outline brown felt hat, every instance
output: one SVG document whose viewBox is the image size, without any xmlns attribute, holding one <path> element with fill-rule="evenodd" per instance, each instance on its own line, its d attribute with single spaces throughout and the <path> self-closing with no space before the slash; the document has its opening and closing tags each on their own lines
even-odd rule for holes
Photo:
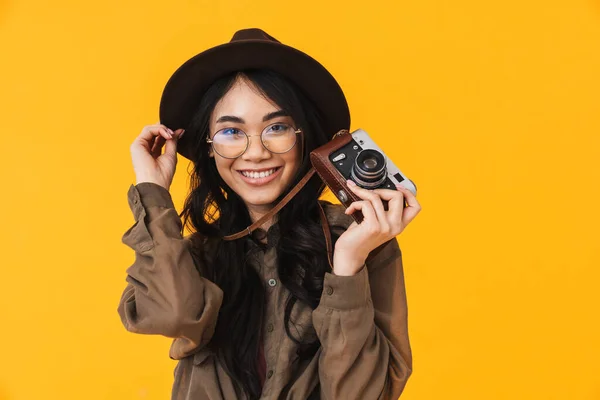
<svg viewBox="0 0 600 400">
<path fill-rule="evenodd" d="M 253 28 L 237 31 L 230 42 L 205 50 L 188 60 L 177 69 L 168 81 L 162 94 L 159 111 L 160 123 L 173 130 L 181 128 L 187 129 L 204 93 L 213 82 L 223 76 L 233 72 L 248 69 L 269 69 L 281 74 L 296 84 L 322 113 L 325 132 L 331 136 L 341 129 L 350 129 L 350 117 L 348 105 L 342 90 L 333 76 L 318 62 L 308 55 L 292 47 L 283 44 L 262 30 Z M 194 132 L 186 131 L 184 136 L 178 141 L 177 152 L 191 161 L 196 143 L 199 139 Z"/>
</svg>

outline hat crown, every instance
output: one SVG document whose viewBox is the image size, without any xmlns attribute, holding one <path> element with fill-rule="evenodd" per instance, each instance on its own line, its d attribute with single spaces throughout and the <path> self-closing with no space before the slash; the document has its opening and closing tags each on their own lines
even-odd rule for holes
<svg viewBox="0 0 600 400">
<path fill-rule="evenodd" d="M 257 40 L 268 41 L 273 42 L 282 43 L 276 39 L 262 30 L 258 28 L 249 28 L 247 29 L 238 30 L 232 37 L 231 42 L 237 41 L 250 40 Z"/>
<path fill-rule="evenodd" d="M 283 76 L 296 85 L 319 111 L 322 116 L 321 123 L 324 131 L 332 134 L 342 129 L 350 129 L 350 116 L 347 102 L 341 88 L 332 75 L 316 60 L 298 49 L 284 44 L 259 28 L 245 28 L 234 33 L 230 41 L 207 49 L 189 59 L 178 68 L 169 79 L 163 91 L 159 108 L 160 122 L 172 129 L 184 128 L 189 130 L 177 145 L 177 152 L 190 160 L 194 159 L 201 132 L 188 129 L 193 123 L 193 118 L 205 93 L 215 81 L 235 72 L 253 69 L 264 69 L 273 71 Z"/>
</svg>

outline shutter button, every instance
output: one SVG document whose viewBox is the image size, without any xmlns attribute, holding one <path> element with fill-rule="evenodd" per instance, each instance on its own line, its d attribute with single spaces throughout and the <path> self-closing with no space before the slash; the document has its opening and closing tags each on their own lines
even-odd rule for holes
<svg viewBox="0 0 600 400">
<path fill-rule="evenodd" d="M 268 285 L 272 287 L 276 286 L 277 282 L 275 279 L 269 279 L 268 284 L 270 284 Z"/>
</svg>

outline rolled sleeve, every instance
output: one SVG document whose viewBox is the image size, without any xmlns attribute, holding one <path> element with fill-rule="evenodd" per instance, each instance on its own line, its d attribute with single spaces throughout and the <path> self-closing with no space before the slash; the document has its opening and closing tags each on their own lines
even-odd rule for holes
<svg viewBox="0 0 600 400">
<path fill-rule="evenodd" d="M 145 207 L 155 207 L 153 206 L 168 208 L 175 208 L 170 192 L 162 186 L 151 182 L 143 182 L 136 185 L 132 184 L 129 190 L 132 191 L 137 192 L 137 197 L 141 199 L 142 205 Z"/>
<path fill-rule="evenodd" d="M 158 184 L 144 182 L 128 188 L 128 201 L 136 221 L 125 233 L 122 238 L 123 243 L 135 250 L 135 260 L 127 269 L 126 286 L 119 302 L 118 311 L 123 324 L 128 331 L 146 334 L 160 334 L 174 339 L 170 352 L 171 359 L 179 359 L 189 356 L 210 341 L 215 328 L 224 292 L 214 283 L 201 276 L 191 252 L 192 242 L 181 235 L 182 222 L 174 206 L 168 190 Z"/>
</svg>

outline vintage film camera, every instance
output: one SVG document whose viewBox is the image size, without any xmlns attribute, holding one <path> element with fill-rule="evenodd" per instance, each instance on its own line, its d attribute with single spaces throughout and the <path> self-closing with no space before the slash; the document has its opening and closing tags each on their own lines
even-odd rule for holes
<svg viewBox="0 0 600 400">
<path fill-rule="evenodd" d="M 359 129 L 351 133 L 345 130 L 338 132 L 330 142 L 312 151 L 310 155 L 312 164 L 316 171 L 324 182 L 346 208 L 353 202 L 362 200 L 347 187 L 346 180 L 349 179 L 355 182 L 358 186 L 371 190 L 381 188 L 396 190 L 395 184 L 403 185 L 415 195 L 417 191 L 416 185 L 403 174 L 399 169 L 384 153 L 364 130 Z M 352 214 L 357 223 L 361 222 L 363 218 L 362 214 L 358 211 Z M 384 206 L 387 210 L 387 202 L 384 201 Z"/>
</svg>

